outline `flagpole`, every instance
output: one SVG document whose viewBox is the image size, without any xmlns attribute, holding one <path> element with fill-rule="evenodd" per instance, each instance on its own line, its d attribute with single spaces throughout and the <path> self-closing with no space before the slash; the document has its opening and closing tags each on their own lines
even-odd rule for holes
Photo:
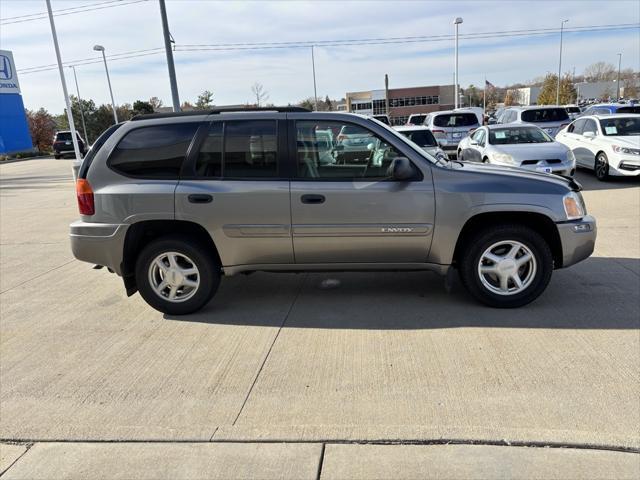
<svg viewBox="0 0 640 480">
<path fill-rule="evenodd" d="M 483 111 L 486 112 L 486 93 L 487 85 L 486 74 L 485 76 L 485 83 L 483 91 Z"/>
</svg>

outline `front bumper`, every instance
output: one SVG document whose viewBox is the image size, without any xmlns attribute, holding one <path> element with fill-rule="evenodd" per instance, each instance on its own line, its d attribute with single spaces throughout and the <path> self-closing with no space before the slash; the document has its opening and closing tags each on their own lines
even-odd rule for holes
<svg viewBox="0 0 640 480">
<path fill-rule="evenodd" d="M 557 226 L 561 241 L 562 249 L 562 268 L 570 266 L 579 262 L 587 258 L 593 253 L 597 232 L 596 221 L 594 217 L 588 215 L 579 220 L 557 223 Z"/>
<path fill-rule="evenodd" d="M 610 162 L 610 167 L 609 171 L 610 175 L 619 176 L 640 176 L 640 159 L 635 155 L 631 157 L 627 156 L 621 157 L 616 167 L 614 162 Z"/>
<path fill-rule="evenodd" d="M 70 239 L 72 252 L 75 258 L 82 261 L 94 264 L 105 266 L 109 268 L 119 275 L 122 275 L 122 264 L 124 247 L 126 232 L 129 225 L 119 224 L 92 223 L 80 221 L 75 221 L 70 226 Z"/>
</svg>

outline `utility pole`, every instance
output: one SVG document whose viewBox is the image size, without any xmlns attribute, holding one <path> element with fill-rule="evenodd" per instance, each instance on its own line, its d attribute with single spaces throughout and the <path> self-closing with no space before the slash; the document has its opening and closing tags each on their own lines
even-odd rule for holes
<svg viewBox="0 0 640 480">
<path fill-rule="evenodd" d="M 171 36 L 169 30 L 165 2 L 164 0 L 159 0 L 162 22 L 164 39 L 167 61 L 171 89 L 173 108 L 173 112 L 180 112 L 180 104 L 177 86 L 173 55 L 171 44 Z"/>
<path fill-rule="evenodd" d="M 75 66 L 75 65 L 70 66 L 73 70 L 75 83 L 76 87 L 78 100 L 80 109 L 82 125 L 83 125 L 84 139 L 88 146 L 90 142 L 87 133 L 85 119 L 83 111 L 82 100 L 80 95 Z"/>
<path fill-rule="evenodd" d="M 619 61 L 618 71 L 617 80 L 617 97 L 616 101 L 619 101 L 620 99 L 620 85 L 621 65 L 621 59 L 622 53 L 618 53 Z"/>
<path fill-rule="evenodd" d="M 61 58 L 52 11 L 50 0 L 46 0 L 46 2 L 55 51 L 57 60 L 58 67 L 64 95 L 67 113 L 67 117 L 71 131 L 72 139 L 76 161 L 81 161 L 81 155 L 80 151 L 70 103 Z M 75 173 L 74 175 L 74 181 L 75 179 Z"/>
<path fill-rule="evenodd" d="M 560 93 L 561 75 L 562 58 L 563 36 L 563 28 L 565 23 L 569 21 L 568 19 L 561 21 L 560 43 L 559 66 L 558 73 L 557 90 L 556 101 L 556 105 L 560 105 L 559 97 Z"/>
<path fill-rule="evenodd" d="M 315 111 L 318 111 L 318 100 L 317 95 L 316 78 L 315 67 L 314 50 L 314 46 L 312 45 L 311 47 L 312 65 L 313 81 L 314 87 Z"/>
<path fill-rule="evenodd" d="M 385 112 L 389 117 L 390 119 L 389 105 L 389 81 L 388 74 L 385 74 Z"/>
</svg>

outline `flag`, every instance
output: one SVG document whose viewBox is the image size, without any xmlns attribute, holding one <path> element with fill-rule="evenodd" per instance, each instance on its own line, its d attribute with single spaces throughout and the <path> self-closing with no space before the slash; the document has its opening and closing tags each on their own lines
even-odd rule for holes
<svg viewBox="0 0 640 480">
<path fill-rule="evenodd" d="M 488 88 L 495 88 L 495 84 L 494 86 L 492 83 L 485 79 L 485 87 Z"/>
</svg>

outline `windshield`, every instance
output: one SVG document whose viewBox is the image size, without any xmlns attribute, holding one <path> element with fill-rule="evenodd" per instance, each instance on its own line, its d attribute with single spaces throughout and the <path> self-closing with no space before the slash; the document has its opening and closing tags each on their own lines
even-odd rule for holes
<svg viewBox="0 0 640 480">
<path fill-rule="evenodd" d="M 526 110 L 522 112 L 521 117 L 522 121 L 531 123 L 552 122 L 558 122 L 568 120 L 569 118 L 566 110 L 562 108 L 547 108 L 545 109 L 538 109 Z"/>
<path fill-rule="evenodd" d="M 620 107 L 616 110 L 616 113 L 627 113 L 640 114 L 640 105 L 636 105 L 632 106 L 628 106 Z"/>
<path fill-rule="evenodd" d="M 605 136 L 633 136 L 640 135 L 640 117 L 633 117 L 629 117 L 601 119 L 600 123 L 602 131 Z"/>
<path fill-rule="evenodd" d="M 553 142 L 553 139 L 543 131 L 536 127 L 526 127 L 524 128 L 502 128 L 489 130 L 489 143 L 495 145 L 534 143 L 548 143 Z"/>
<path fill-rule="evenodd" d="M 412 124 L 413 125 L 423 125 L 426 118 L 426 115 L 412 115 L 409 119 L 408 123 Z"/>
<path fill-rule="evenodd" d="M 401 131 L 400 133 L 408 138 L 416 144 L 421 147 L 434 147 L 438 146 L 437 142 L 431 131 L 424 129 L 426 130 Z"/>
<path fill-rule="evenodd" d="M 437 115 L 434 119 L 434 125 L 440 127 L 466 127 L 471 126 L 478 125 L 478 121 L 477 116 L 473 113 L 458 113 L 454 114 L 449 114 Z"/>
<path fill-rule="evenodd" d="M 71 133 L 69 132 L 58 132 L 56 135 L 56 141 L 70 141 L 72 138 Z"/>
</svg>

